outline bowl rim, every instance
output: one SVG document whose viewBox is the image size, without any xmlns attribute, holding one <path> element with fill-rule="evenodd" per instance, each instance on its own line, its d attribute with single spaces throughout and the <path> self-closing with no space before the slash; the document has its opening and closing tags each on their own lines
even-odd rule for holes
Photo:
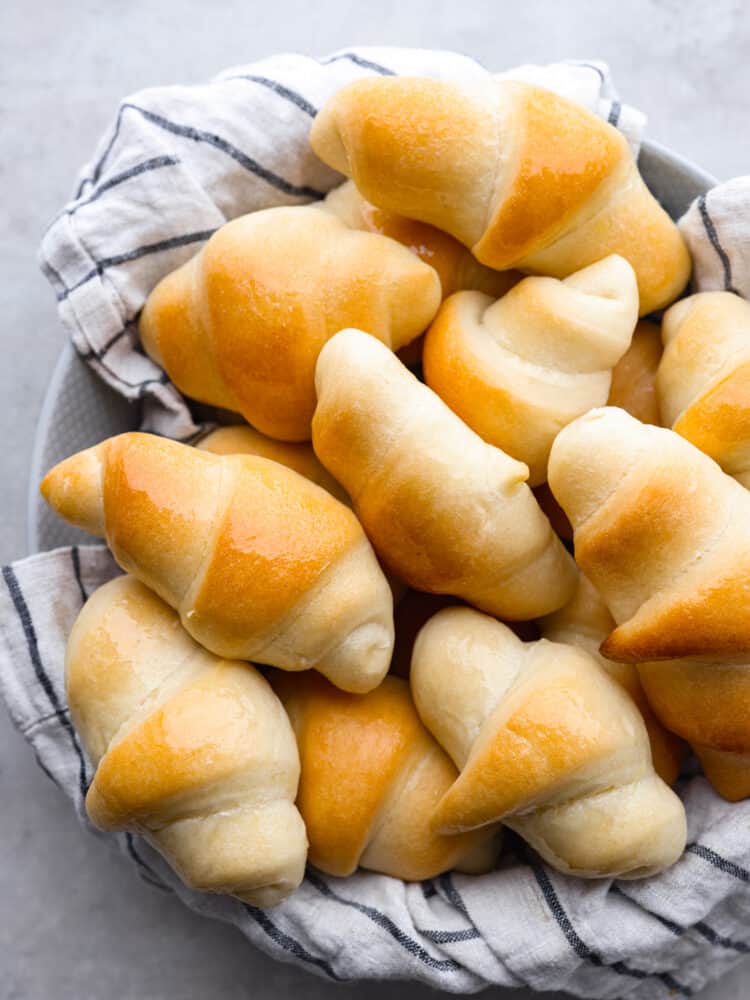
<svg viewBox="0 0 750 1000">
<path fill-rule="evenodd" d="M 50 437 L 59 401 L 65 385 L 76 365 L 85 365 L 68 337 L 58 357 L 45 391 L 36 426 L 31 453 L 26 494 L 26 555 L 40 552 L 39 483 L 48 470 L 43 466 L 47 443 Z M 643 138 L 639 154 L 658 162 L 666 163 L 699 192 L 705 192 L 719 183 L 715 177 L 692 161 L 655 140 Z"/>
</svg>

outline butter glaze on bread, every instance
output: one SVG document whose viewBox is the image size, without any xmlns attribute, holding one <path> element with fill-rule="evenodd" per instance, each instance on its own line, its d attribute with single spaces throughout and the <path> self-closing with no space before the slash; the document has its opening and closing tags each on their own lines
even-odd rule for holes
<svg viewBox="0 0 750 1000">
<path fill-rule="evenodd" d="M 558 611 L 540 620 L 542 635 L 549 640 L 576 646 L 588 653 L 631 697 L 641 713 L 648 733 L 655 771 L 668 784 L 672 786 L 677 779 L 686 748 L 685 744 L 662 725 L 650 705 L 639 678 L 638 668 L 631 664 L 617 663 L 602 656 L 598 649 L 616 625 L 606 606 L 588 579 L 581 573 L 577 589 L 571 601 Z"/>
<path fill-rule="evenodd" d="M 312 148 L 325 163 L 353 179 L 364 198 L 383 209 L 425 222 L 456 236 L 484 265 L 501 270 L 512 268 L 562 278 L 615 252 L 629 260 L 637 275 L 642 316 L 671 303 L 685 286 L 690 273 L 690 258 L 679 231 L 646 188 L 623 135 L 580 106 L 545 89 L 514 81 L 489 77 L 471 84 L 407 77 L 364 79 L 351 83 L 334 94 L 315 119 L 311 133 Z"/>
<path fill-rule="evenodd" d="M 432 820 L 437 831 L 452 832 L 474 829 L 499 820 L 516 831 L 559 871 L 586 877 L 640 878 L 653 874 L 676 862 L 685 847 L 686 817 L 680 800 L 653 771 L 646 728 L 632 700 L 583 650 L 544 640 L 524 644 L 503 624 L 470 608 L 452 608 L 439 612 L 423 628 L 415 644 L 410 679 L 415 702 L 422 720 L 462 773 L 437 806 Z"/>
<path fill-rule="evenodd" d="M 289 443 L 271 438 L 246 425 L 221 427 L 211 432 L 195 446 L 199 449 L 222 455 L 248 454 L 270 459 L 291 469 L 320 486 L 347 506 L 351 506 L 351 501 L 345 490 L 328 472 L 318 459 L 309 443 Z M 385 574 L 393 595 L 394 602 L 399 603 L 407 587 L 396 576 Z"/>
<path fill-rule="evenodd" d="M 527 277 L 497 301 L 479 292 L 458 292 L 443 303 L 427 333 L 423 356 L 425 381 L 481 438 L 530 466 L 529 484 L 534 486 L 546 481 L 548 452 L 557 433 L 577 416 L 607 402 L 613 367 L 628 349 L 638 316 L 638 295 L 634 271 L 624 258 L 612 255 L 560 281 L 550 277 Z"/>
<path fill-rule="evenodd" d="M 710 456 L 745 487 L 750 487 L 750 304 L 734 293 L 720 291 L 699 293 L 678 302 L 665 313 L 662 325 L 664 353 L 658 372 L 657 385 L 665 422 L 674 430 Z"/>
<path fill-rule="evenodd" d="M 673 431 L 640 424 L 621 410 L 608 408 L 588 414 L 566 428 L 553 447 L 550 468 L 552 488 L 574 524 L 577 560 L 607 603 L 617 625 L 600 647 L 608 658 L 638 663 L 639 678 L 653 711 L 663 725 L 689 742 L 701 761 L 707 777 L 721 795 L 733 801 L 750 796 L 750 613 L 746 596 L 750 582 L 750 494 L 715 463 Z"/>
<path fill-rule="evenodd" d="M 332 214 L 312 205 L 269 209 L 246 215 L 222 226 L 195 257 L 163 279 L 149 295 L 140 318 L 139 331 L 146 353 L 162 366 L 179 390 L 191 398 L 241 413 L 246 420 L 265 434 L 289 441 L 308 440 L 315 402 L 314 367 L 320 348 L 337 330 L 350 325 L 364 326 L 395 351 L 424 332 L 441 302 L 440 282 L 435 271 L 395 241 L 376 234 L 352 230 Z"/>
<path fill-rule="evenodd" d="M 511 619 L 533 618 L 558 608 L 571 596 L 576 584 L 576 568 L 543 514 L 526 483 L 528 467 L 483 442 L 430 389 L 422 384 L 376 339 L 358 330 L 345 330 L 336 335 L 321 352 L 316 371 L 318 403 L 313 423 L 313 442 L 317 456 L 347 490 L 369 538 L 388 568 L 415 589 L 456 595 L 496 615 Z"/>
<path fill-rule="evenodd" d="M 642 319 L 637 325 L 629 348 L 613 368 L 611 385 L 607 405 L 622 408 L 642 422 L 661 426 L 661 418 L 656 383 L 657 372 L 662 355 L 661 333 L 659 325 Z"/>
<path fill-rule="evenodd" d="M 681 659 L 641 664 L 638 668 L 642 685 L 653 709 L 664 725 L 690 743 L 703 768 L 706 777 L 720 795 L 733 802 L 750 797 L 750 654 L 744 657 L 724 658 Z"/>
<path fill-rule="evenodd" d="M 549 466 L 549 485 L 573 525 L 576 560 L 606 603 L 618 625 L 603 643 L 602 652 L 610 659 L 634 663 L 697 656 L 713 659 L 747 655 L 750 650 L 750 604 L 745 597 L 750 587 L 750 493 L 720 469 L 717 464 L 673 431 L 642 424 L 619 408 L 593 410 L 564 428 L 553 445 Z"/>
<path fill-rule="evenodd" d="M 352 511 L 310 481 L 274 461 L 249 455 L 219 456 L 147 434 L 125 433 L 65 460 L 48 473 L 41 487 L 45 499 L 65 520 L 106 540 L 120 566 L 137 577 L 178 611 L 184 627 L 194 638 L 217 655 L 271 664 L 289 671 L 324 666 L 331 681 L 349 690 L 366 691 L 378 684 L 387 671 L 393 644 L 392 597 L 368 540 Z"/>
<path fill-rule="evenodd" d="M 309 861 L 327 874 L 344 877 L 361 867 L 411 881 L 429 878 L 455 867 L 474 872 L 488 871 L 493 865 L 499 848 L 498 830 L 492 829 L 450 837 L 434 832 L 431 827 L 432 809 L 457 776 L 456 768 L 421 723 L 412 702 L 407 682 L 388 676 L 377 689 L 363 696 L 340 692 L 321 677 L 310 673 L 297 678 L 276 675 L 272 681 L 286 708 L 297 736 L 301 763 L 301 778 L 297 803 L 306 825 L 310 844 Z"/>
<path fill-rule="evenodd" d="M 294 804 L 299 775 L 299 761 L 293 733 L 280 702 L 260 673 L 248 664 L 219 659 L 198 646 L 181 627 L 177 615 L 152 592 L 127 575 L 105 584 L 89 598 L 72 629 L 66 653 L 66 688 L 72 719 L 96 770 L 85 800 L 91 821 L 102 830 L 128 830 L 145 836 L 190 887 L 212 892 L 227 892 L 255 906 L 272 906 L 286 898 L 303 879 L 307 845 L 304 824 Z"/>
</svg>

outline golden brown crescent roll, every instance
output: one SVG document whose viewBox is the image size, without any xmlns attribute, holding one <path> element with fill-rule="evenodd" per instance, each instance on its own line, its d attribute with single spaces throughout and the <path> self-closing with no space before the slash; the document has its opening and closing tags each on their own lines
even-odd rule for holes
<svg viewBox="0 0 750 1000">
<path fill-rule="evenodd" d="M 526 277 L 497 302 L 478 291 L 457 292 L 443 303 L 426 336 L 423 355 L 425 382 L 484 440 L 530 466 L 529 482 L 532 487 L 545 481 L 549 451 L 556 434 L 577 416 L 608 401 L 612 369 L 628 348 L 638 318 L 638 295 L 634 271 L 625 259 L 614 254 L 562 280 L 546 277 Z"/>
<path fill-rule="evenodd" d="M 662 354 L 661 335 L 659 325 L 642 319 L 637 325 L 629 348 L 613 368 L 611 386 L 607 405 L 621 407 L 642 422 L 657 425 L 661 424 L 659 403 L 656 388 L 656 374 Z"/>
<path fill-rule="evenodd" d="M 499 846 L 497 829 L 447 836 L 432 831 L 431 820 L 433 808 L 458 775 L 454 765 L 420 722 L 405 681 L 390 676 L 375 690 L 363 696 L 343 693 L 313 673 L 292 679 L 277 674 L 272 681 L 284 704 L 297 737 L 301 764 L 301 775 L 297 804 L 309 832 L 309 862 L 333 876 L 348 876 L 359 866 L 409 881 L 425 879 L 455 867 L 476 873 L 492 869 Z"/>
<path fill-rule="evenodd" d="M 314 367 L 320 348 L 337 330 L 350 325 L 364 326 L 395 351 L 425 331 L 439 305 L 441 293 L 437 273 L 396 241 L 371 233 L 354 231 L 330 213 L 311 206 L 273 208 L 246 215 L 222 226 L 195 257 L 167 276 L 152 290 L 141 315 L 139 331 L 147 353 L 162 366 L 180 391 L 197 400 L 239 412 L 261 432 L 289 441 L 308 440 L 315 402 Z"/>
<path fill-rule="evenodd" d="M 553 641 L 577 646 L 585 651 L 618 682 L 631 697 L 641 713 L 648 733 L 655 771 L 666 783 L 672 785 L 678 777 L 686 747 L 683 742 L 662 726 L 651 707 L 641 684 L 637 668 L 631 664 L 622 664 L 606 659 L 599 651 L 600 645 L 616 625 L 606 606 L 588 579 L 581 573 L 576 593 L 567 605 L 539 621 L 543 637 Z"/>
<path fill-rule="evenodd" d="M 554 443 L 549 462 L 549 484 L 573 525 L 576 560 L 610 609 L 617 626 L 601 646 L 605 657 L 632 663 L 696 656 L 718 658 L 748 655 L 750 651 L 750 604 L 745 597 L 750 585 L 750 493 L 723 472 L 716 463 L 671 430 L 640 423 L 621 409 L 610 407 L 592 411 L 565 427 Z"/>
<path fill-rule="evenodd" d="M 706 456 L 674 432 L 641 424 L 619 409 L 606 408 L 584 416 L 563 431 L 553 447 L 550 463 L 550 484 L 574 524 L 577 561 L 596 586 L 619 624 L 600 647 L 611 658 L 639 663 L 641 683 L 655 713 L 666 727 L 690 742 L 715 789 L 733 801 L 750 795 L 750 616 L 745 595 L 750 584 L 750 494 Z"/>
<path fill-rule="evenodd" d="M 328 472 L 317 458 L 310 444 L 286 442 L 271 438 L 247 425 L 232 425 L 216 428 L 199 441 L 195 447 L 216 454 L 225 455 L 248 454 L 270 459 L 291 469 L 320 486 L 343 503 L 349 504 L 350 500 L 344 489 Z"/>
<path fill-rule="evenodd" d="M 127 830 L 144 835 L 191 888 L 233 894 L 254 905 L 271 906 L 283 900 L 299 885 L 304 874 L 307 845 L 304 824 L 294 804 L 299 775 L 299 761 L 294 736 L 282 706 L 265 679 L 249 664 L 219 659 L 190 640 L 173 611 L 141 583 L 125 575 L 102 586 L 86 603 L 71 632 L 66 654 L 66 685 L 72 720 L 97 771 L 86 796 L 86 809 L 93 823 L 102 830 Z"/>
<path fill-rule="evenodd" d="M 517 832 L 558 870 L 585 877 L 639 878 L 653 874 L 676 862 L 685 846 L 686 824 L 682 802 L 654 771 L 644 723 L 632 700 L 583 650 L 544 640 L 524 644 L 505 625 L 468 607 L 442 610 L 425 625 L 416 641 L 411 671 L 411 689 L 422 720 L 462 772 L 435 808 L 433 826 L 445 833 L 469 830 L 500 820 Z"/>
<path fill-rule="evenodd" d="M 325 163 L 353 179 L 365 199 L 385 210 L 426 222 L 457 237 L 484 265 L 501 270 L 513 268 L 562 278 L 615 252 L 630 261 L 638 278 L 641 315 L 671 303 L 688 282 L 691 261 L 680 232 L 647 189 L 623 135 L 579 105 L 541 88 L 517 81 L 487 79 L 471 84 L 401 77 L 358 80 L 336 92 L 316 117 L 311 134 L 312 148 Z"/>
<path fill-rule="evenodd" d="M 702 765 L 706 776 L 717 791 L 728 800 L 737 801 L 750 796 L 750 655 L 731 659 L 682 659 L 642 664 L 638 668 L 642 684 L 651 705 L 663 724 L 689 742 Z"/>
<path fill-rule="evenodd" d="M 320 206 L 331 212 L 353 229 L 377 233 L 395 240 L 407 247 L 438 272 L 444 298 L 462 289 L 476 289 L 497 299 L 505 293 L 523 276 L 515 271 L 497 271 L 482 265 L 466 247 L 447 233 L 428 224 L 378 208 L 365 200 L 352 182 L 348 181 L 330 192 Z"/>
<path fill-rule="evenodd" d="M 750 489 L 750 304 L 734 293 L 718 291 L 698 293 L 678 302 L 665 313 L 662 325 L 664 353 L 657 375 L 657 386 L 665 423 L 718 462 L 726 472 Z"/>
<path fill-rule="evenodd" d="M 271 438 L 246 425 L 233 425 L 219 428 L 211 432 L 196 445 L 199 449 L 222 455 L 247 454 L 270 459 L 286 466 L 325 489 L 341 502 L 351 506 L 351 501 L 345 490 L 328 472 L 317 458 L 310 444 L 285 442 Z M 395 602 L 401 601 L 406 589 L 405 584 L 393 575 L 385 574 Z"/>
<path fill-rule="evenodd" d="M 377 685 L 387 671 L 393 646 L 392 597 L 365 533 L 351 510 L 315 484 L 282 465 L 256 456 L 219 456 L 147 434 L 126 433 L 70 457 L 47 474 L 41 487 L 45 499 L 63 518 L 90 533 L 105 538 L 116 560 L 178 611 L 183 625 L 194 639 L 218 655 L 272 664 L 287 670 L 322 669 L 335 684 L 360 693 Z"/>
<path fill-rule="evenodd" d="M 575 566 L 540 509 L 526 483 L 528 468 L 480 440 L 432 391 L 417 380 L 382 343 L 359 330 L 339 332 L 321 352 L 316 371 L 318 403 L 313 422 L 313 442 L 317 456 L 346 489 L 374 547 L 389 568 L 415 589 L 457 595 L 496 615 L 512 619 L 537 617 L 561 606 L 572 594 L 576 580 Z"/>
</svg>

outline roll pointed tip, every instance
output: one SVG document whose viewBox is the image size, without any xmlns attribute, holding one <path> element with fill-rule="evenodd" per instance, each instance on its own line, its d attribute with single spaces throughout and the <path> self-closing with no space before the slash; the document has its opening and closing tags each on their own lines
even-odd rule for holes
<svg viewBox="0 0 750 1000">
<path fill-rule="evenodd" d="M 392 620 L 367 622 L 354 628 L 317 669 L 334 684 L 343 690 L 353 694 L 365 694 L 377 687 L 387 674 L 393 653 L 394 635 Z"/>
<path fill-rule="evenodd" d="M 314 120 L 310 134 L 310 144 L 317 157 L 327 165 L 346 176 L 350 176 L 350 165 L 348 152 L 345 145 L 337 118 L 337 109 L 341 100 L 345 99 L 345 95 L 337 94 L 319 111 Z"/>
<path fill-rule="evenodd" d="M 101 465 L 97 448 L 91 448 L 73 455 L 54 466 L 45 476 L 40 485 L 40 492 L 46 503 L 62 518 L 75 526 L 101 538 L 105 533 L 101 489 Z"/>
</svg>

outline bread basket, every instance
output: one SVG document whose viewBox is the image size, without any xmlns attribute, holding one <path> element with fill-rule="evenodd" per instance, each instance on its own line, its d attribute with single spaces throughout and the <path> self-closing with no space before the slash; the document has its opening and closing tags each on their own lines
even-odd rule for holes
<svg viewBox="0 0 750 1000">
<path fill-rule="evenodd" d="M 586 883 L 551 873 L 516 841 L 498 872 L 478 878 L 448 875 L 414 886 L 362 871 L 348 880 L 326 879 L 312 869 L 295 899 L 266 914 L 228 899 L 214 899 L 187 890 L 146 844 L 120 843 L 127 854 L 135 851 L 152 876 L 199 912 L 237 925 L 250 940 L 283 960 L 292 961 L 330 979 L 408 978 L 451 992 L 473 992 L 491 984 L 549 989 L 564 988 L 582 996 L 684 997 L 738 959 L 742 942 L 726 947 L 708 969 L 705 955 L 718 944 L 699 929 L 708 914 L 713 924 L 750 907 L 742 892 L 749 872 L 704 844 L 703 835 L 748 821 L 745 808 L 720 803 L 702 779 L 685 777 L 679 785 L 691 820 L 689 849 L 682 861 L 663 876 L 625 886 Z M 65 346 L 54 372 L 40 415 L 31 463 L 28 503 L 28 546 L 31 553 L 92 541 L 55 518 L 38 497 L 37 484 L 44 473 L 59 460 L 106 437 L 142 425 L 141 403 L 115 392 L 81 358 L 81 344 L 73 332 L 77 348 Z M 470 61 L 444 53 L 417 53 L 404 50 L 348 50 L 322 62 L 286 56 L 223 74 L 218 83 L 242 80 L 257 87 L 247 111 L 265 109 L 271 117 L 280 98 L 306 114 L 297 97 L 315 93 L 314 104 L 353 73 L 384 72 L 449 75 Z M 708 174 L 655 142 L 645 141 L 638 162 L 648 186 L 675 219 L 716 182 Z M 164 89 L 171 122 L 189 117 L 191 88 Z M 180 138 L 203 143 L 224 156 L 228 144 L 209 128 L 185 133 Z M 123 110 L 99 152 L 98 162 L 118 137 Z M 222 119 L 205 101 L 206 86 L 197 103 L 208 118 Z M 686 911 L 679 925 L 672 916 L 684 897 Z M 334 66 L 351 72 L 328 82 Z M 605 89 L 604 70 L 590 63 Z M 262 206 L 249 199 L 243 210 Z M 726 881 L 717 885 L 717 869 Z"/>
</svg>

